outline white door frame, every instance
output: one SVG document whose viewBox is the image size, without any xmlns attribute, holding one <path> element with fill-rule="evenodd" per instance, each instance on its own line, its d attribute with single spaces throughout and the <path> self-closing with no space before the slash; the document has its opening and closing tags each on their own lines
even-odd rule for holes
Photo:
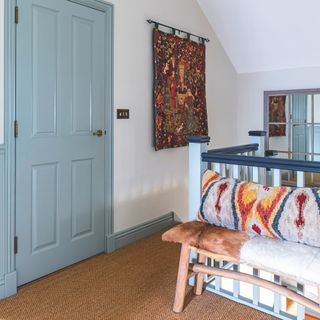
<svg viewBox="0 0 320 320">
<path fill-rule="evenodd" d="M 17 0 L 5 0 L 5 9 L 4 13 L 5 19 L 5 47 L 4 104 L 5 119 L 4 122 L 4 130 L 5 174 L 5 223 L 3 230 L 5 237 L 5 253 L 4 258 L 5 273 L 3 283 L 3 293 L 1 296 L 1 282 L 0 285 L 0 298 L 14 295 L 17 291 L 17 276 L 15 260 L 15 233 L 16 219 L 15 204 L 16 200 L 15 185 L 16 144 L 14 135 L 15 131 L 16 97 L 16 9 Z M 105 161 L 105 252 L 112 251 L 113 245 L 111 240 L 114 232 L 113 213 L 113 90 L 113 58 L 114 36 L 113 5 L 102 0 L 64 0 L 89 7 L 103 12 L 106 17 L 106 32 L 107 38 L 105 51 L 106 53 L 106 62 L 105 81 L 106 85 L 105 98 L 106 115 L 105 124 L 107 131 L 105 151 L 106 152 Z M 0 225 L 0 233 L 2 232 Z"/>
</svg>

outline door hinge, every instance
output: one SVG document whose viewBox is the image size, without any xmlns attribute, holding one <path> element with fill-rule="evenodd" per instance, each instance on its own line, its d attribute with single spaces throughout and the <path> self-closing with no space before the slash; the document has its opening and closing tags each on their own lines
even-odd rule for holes
<svg viewBox="0 0 320 320">
<path fill-rule="evenodd" d="M 14 137 L 17 138 L 18 136 L 18 122 L 16 119 L 14 122 Z"/>
<path fill-rule="evenodd" d="M 16 235 L 14 238 L 14 254 L 17 254 L 18 252 L 18 238 Z"/>
<path fill-rule="evenodd" d="M 18 24 L 19 22 L 19 7 L 17 6 L 15 6 L 15 24 Z"/>
</svg>

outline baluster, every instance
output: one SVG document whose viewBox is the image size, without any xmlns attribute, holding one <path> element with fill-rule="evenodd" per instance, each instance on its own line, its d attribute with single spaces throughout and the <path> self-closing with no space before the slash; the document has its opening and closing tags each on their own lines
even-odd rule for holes
<svg viewBox="0 0 320 320">
<path fill-rule="evenodd" d="M 274 312 L 278 314 L 280 313 L 281 307 L 281 297 L 278 293 L 274 293 Z M 277 284 L 281 285 L 281 279 L 278 275 L 274 275 L 274 282 Z"/>
<path fill-rule="evenodd" d="M 215 277 L 215 289 L 218 291 L 222 290 L 221 289 L 221 277 Z M 214 267 L 219 268 L 221 267 L 220 262 L 221 261 L 214 261 Z"/>
<path fill-rule="evenodd" d="M 255 167 L 253 167 L 252 170 L 252 181 L 256 183 L 259 183 L 259 168 Z"/>
<path fill-rule="evenodd" d="M 303 305 L 299 304 L 297 306 L 297 320 L 304 320 L 305 318 L 305 307 Z M 297 283 L 297 292 L 303 296 L 304 296 L 304 286 L 303 284 Z"/>
<path fill-rule="evenodd" d="M 246 179 L 244 180 L 249 181 L 250 181 L 250 170 L 249 166 L 246 166 L 246 172 L 245 170 L 246 174 Z"/>
<path fill-rule="evenodd" d="M 240 169 L 238 165 L 233 165 L 232 170 L 233 168 L 233 178 L 235 179 L 239 179 L 240 177 Z"/>
<path fill-rule="evenodd" d="M 272 174 L 272 170 L 270 169 L 265 169 L 265 173 L 266 179 L 265 184 L 269 186 L 270 184 L 270 187 L 273 183 L 272 178 L 273 177 Z"/>
<path fill-rule="evenodd" d="M 267 173 L 266 168 L 260 168 L 259 170 L 260 174 L 259 172 L 260 179 L 260 183 L 264 185 L 267 185 Z"/>
<path fill-rule="evenodd" d="M 221 164 L 221 175 L 224 177 L 226 177 L 226 164 Z"/>
<path fill-rule="evenodd" d="M 246 166 L 245 168 L 245 172 L 246 176 L 245 180 L 250 181 L 250 170 L 249 166 Z M 248 152 L 247 153 L 246 151 L 245 156 L 248 156 Z"/>
<path fill-rule="evenodd" d="M 240 293 L 240 282 L 237 280 L 233 280 L 233 296 L 236 298 L 238 298 Z M 239 270 L 239 265 L 235 264 L 233 264 L 233 271 L 238 272 Z"/>
<path fill-rule="evenodd" d="M 240 282 L 237 280 L 233 280 L 233 295 L 236 299 L 237 298 L 239 297 L 240 289 Z M 233 178 L 235 179 L 239 179 L 240 175 L 240 169 L 238 165 L 233 165 Z M 233 271 L 239 272 L 239 265 L 235 264 L 233 264 Z"/>
<path fill-rule="evenodd" d="M 208 266 L 212 266 L 212 259 L 208 257 L 206 259 L 206 265 Z M 205 274 L 204 277 L 204 283 L 208 283 L 210 278 L 211 277 L 207 274 Z"/>
<path fill-rule="evenodd" d="M 221 164 L 219 163 L 215 163 L 214 166 L 214 170 L 216 173 L 221 174 L 222 170 L 221 169 Z"/>
<path fill-rule="evenodd" d="M 253 303 L 254 305 L 258 305 L 260 300 L 260 287 L 256 285 L 253 285 Z M 254 276 L 259 277 L 260 275 L 260 271 L 258 269 L 254 268 L 253 269 L 253 274 Z"/>
<path fill-rule="evenodd" d="M 232 167 L 228 164 L 225 164 L 225 175 L 223 176 L 230 178 L 232 174 L 231 171 L 230 167 Z"/>
<path fill-rule="evenodd" d="M 239 166 L 239 176 L 240 180 L 245 181 L 245 167 L 241 166 Z M 245 154 L 243 153 L 239 154 L 242 156 Z"/>
<path fill-rule="evenodd" d="M 253 285 L 253 303 L 254 305 L 258 305 L 259 304 L 260 296 L 260 287 L 255 285 Z M 259 168 L 255 167 L 253 167 L 252 170 L 252 181 L 258 183 L 259 183 Z M 253 268 L 253 275 L 259 277 L 259 270 L 255 268 Z"/>
<path fill-rule="evenodd" d="M 281 186 L 281 170 L 279 169 L 274 169 L 273 172 L 273 185 L 274 187 L 278 187 Z"/>
<path fill-rule="evenodd" d="M 297 174 L 297 187 L 304 187 L 305 185 L 305 176 L 304 172 L 298 171 Z"/>
</svg>

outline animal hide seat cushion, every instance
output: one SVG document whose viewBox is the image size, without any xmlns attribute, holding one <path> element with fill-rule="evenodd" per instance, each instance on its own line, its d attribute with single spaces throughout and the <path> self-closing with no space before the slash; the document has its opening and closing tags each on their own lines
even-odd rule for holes
<svg viewBox="0 0 320 320">
<path fill-rule="evenodd" d="M 220 257 L 225 257 L 225 260 L 246 264 L 265 270 L 283 277 L 292 279 L 304 284 L 320 286 L 320 277 L 319 273 L 320 267 L 320 248 L 287 241 L 260 236 L 254 237 L 250 237 L 246 232 L 226 229 L 208 224 L 204 222 L 194 221 L 190 221 L 176 226 L 165 232 L 162 236 L 163 241 L 173 242 L 187 244 L 198 249 L 206 250 Z"/>
</svg>

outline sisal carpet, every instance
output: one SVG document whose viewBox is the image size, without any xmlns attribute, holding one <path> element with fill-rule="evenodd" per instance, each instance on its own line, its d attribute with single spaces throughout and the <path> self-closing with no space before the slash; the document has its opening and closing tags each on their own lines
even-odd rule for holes
<svg viewBox="0 0 320 320">
<path fill-rule="evenodd" d="M 171 310 L 174 293 L 179 252 L 179 246 L 162 242 L 158 234 L 119 250 L 111 255 L 100 255 L 67 268 L 20 288 L 17 296 L 0 302 L 0 320 L 50 319 L 83 320 L 87 319 L 138 320 L 142 319 L 161 320 L 171 319 L 176 320 L 185 320 L 192 319 L 203 320 L 207 319 L 226 320 L 238 319 L 251 320 L 265 320 L 274 318 L 228 300 L 206 292 L 200 297 L 193 297 L 190 289 L 189 302 L 182 314 L 174 314 Z"/>
</svg>

